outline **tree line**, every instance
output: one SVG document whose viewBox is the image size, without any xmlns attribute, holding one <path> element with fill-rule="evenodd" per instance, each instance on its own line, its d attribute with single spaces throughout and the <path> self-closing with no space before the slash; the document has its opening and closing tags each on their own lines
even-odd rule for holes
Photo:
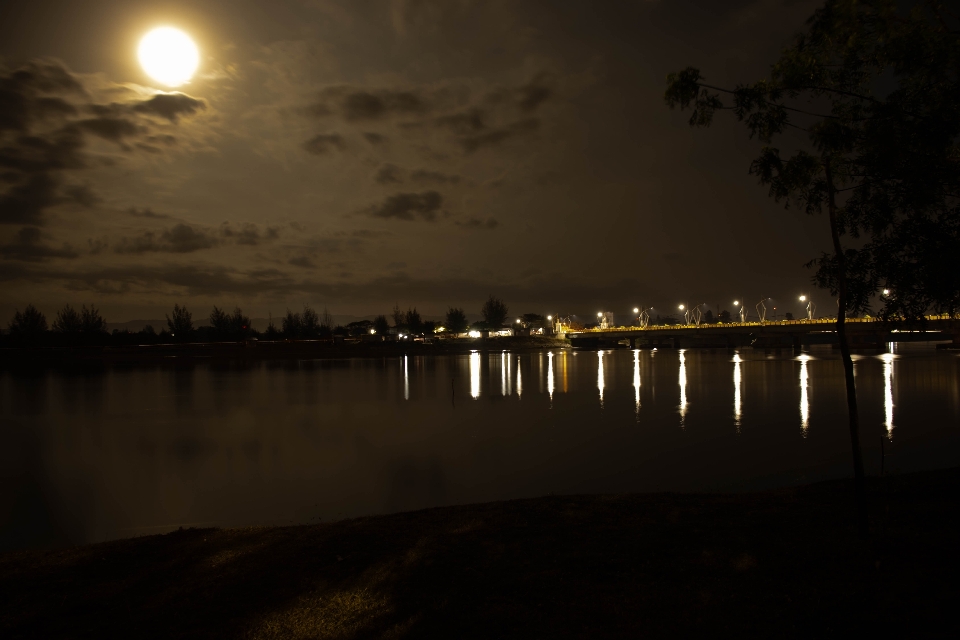
<svg viewBox="0 0 960 640">
<path fill-rule="evenodd" d="M 491 294 L 480 309 L 483 320 L 471 323 L 462 307 L 449 307 L 443 321 L 424 320 L 414 306 L 404 311 L 396 304 L 389 317 L 383 313 L 372 320 L 361 320 L 342 325 L 334 325 L 333 318 L 325 308 L 321 314 L 307 304 L 299 311 L 287 310 L 277 324 L 271 316 L 266 330 L 261 332 L 253 328 L 250 318 L 238 306 L 231 312 L 214 305 L 207 319 L 208 324 L 199 325 L 185 305 L 175 304 L 171 313 L 165 316 L 166 326 L 158 330 L 149 324 L 138 332 L 115 330 L 108 334 L 106 321 L 94 305 L 84 305 L 78 310 L 68 304 L 58 311 L 52 323 L 48 324 L 46 316 L 31 303 L 21 312 L 18 308 L 9 324 L 5 340 L 18 345 L 90 345 L 114 343 L 129 344 L 180 342 L 240 341 L 252 338 L 275 339 L 318 339 L 349 336 L 402 334 L 414 336 L 438 333 L 461 334 L 473 329 L 482 330 L 499 329 L 506 322 L 509 310 L 502 300 Z M 528 327 L 546 327 L 545 321 L 542 315 L 529 313 L 520 317 L 521 325 Z"/>
</svg>

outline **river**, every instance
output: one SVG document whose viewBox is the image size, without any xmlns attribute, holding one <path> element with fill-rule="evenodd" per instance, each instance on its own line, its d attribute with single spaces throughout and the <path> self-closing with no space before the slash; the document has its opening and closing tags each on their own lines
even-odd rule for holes
<svg viewBox="0 0 960 640">
<path fill-rule="evenodd" d="M 245 363 L 175 363 L 153 366 L 0 373 L 0 550 L 84 543 L 170 531 L 179 527 L 236 526 L 307 523 L 436 506 L 569 493 L 756 490 L 848 476 L 851 468 L 842 368 L 836 353 L 745 350 L 563 351 Z M 917 347 L 896 352 L 855 356 L 867 474 L 892 473 L 960 465 L 960 353 Z"/>
</svg>

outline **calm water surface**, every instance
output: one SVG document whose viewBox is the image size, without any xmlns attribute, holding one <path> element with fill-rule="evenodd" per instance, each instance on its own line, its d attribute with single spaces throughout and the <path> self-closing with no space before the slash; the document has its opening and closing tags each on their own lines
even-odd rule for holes
<svg viewBox="0 0 960 640">
<path fill-rule="evenodd" d="M 850 458 L 841 362 L 830 350 L 802 355 L 748 350 L 570 351 L 239 364 L 194 364 L 76 372 L 48 371 L 27 376 L 0 375 L 0 549 L 79 543 L 168 531 L 178 527 L 300 523 L 443 505 L 578 492 L 713 491 L 761 489 L 849 475 Z M 888 473 L 960 465 L 960 358 L 957 353 L 916 350 L 857 357 L 856 367 L 867 473 L 879 473 L 883 438 Z"/>
</svg>

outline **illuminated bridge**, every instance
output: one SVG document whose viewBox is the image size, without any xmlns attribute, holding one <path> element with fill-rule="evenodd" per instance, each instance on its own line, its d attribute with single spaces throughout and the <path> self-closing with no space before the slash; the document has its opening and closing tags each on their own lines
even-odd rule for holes
<svg viewBox="0 0 960 640">
<path fill-rule="evenodd" d="M 761 348 L 801 348 L 805 345 L 838 343 L 834 319 L 815 319 L 712 324 L 635 327 L 618 327 L 602 329 L 573 330 L 565 332 L 573 346 L 587 348 L 608 347 L 628 343 L 633 348 L 732 348 L 750 346 Z M 886 322 L 868 318 L 851 318 L 846 320 L 847 333 L 851 348 L 878 348 L 886 343 L 911 342 L 941 342 L 960 349 L 960 320 L 947 317 L 931 316 L 923 323 Z"/>
</svg>

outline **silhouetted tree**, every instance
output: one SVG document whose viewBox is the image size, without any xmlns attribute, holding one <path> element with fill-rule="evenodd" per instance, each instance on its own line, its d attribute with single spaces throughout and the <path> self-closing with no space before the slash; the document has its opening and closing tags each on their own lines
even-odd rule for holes
<svg viewBox="0 0 960 640">
<path fill-rule="evenodd" d="M 209 322 L 215 334 L 218 339 L 225 339 L 229 336 L 230 330 L 230 318 L 226 312 L 216 306 L 214 306 L 209 318 Z"/>
<path fill-rule="evenodd" d="M 490 295 L 481 310 L 486 325 L 491 329 L 497 329 L 501 328 L 508 314 L 508 306 L 500 299 Z"/>
<path fill-rule="evenodd" d="M 156 332 L 152 325 L 148 324 L 143 327 L 140 333 L 146 336 L 155 336 Z"/>
<path fill-rule="evenodd" d="M 715 319 L 712 310 L 708 309 L 703 313 L 702 322 L 706 324 L 715 324 Z"/>
<path fill-rule="evenodd" d="M 445 327 L 448 332 L 455 333 L 463 333 L 467 331 L 469 324 L 463 308 L 454 308 L 452 307 L 448 309 L 445 320 Z"/>
<path fill-rule="evenodd" d="M 527 328 L 546 328 L 548 324 L 544 316 L 534 313 L 526 313 L 521 316 L 522 325 Z"/>
<path fill-rule="evenodd" d="M 45 316 L 30 303 L 22 313 L 17 309 L 13 318 L 9 324 L 9 330 L 11 337 L 18 341 L 28 344 L 36 344 L 47 330 L 47 324 Z"/>
<path fill-rule="evenodd" d="M 79 334 L 83 327 L 83 324 L 80 313 L 67 304 L 62 309 L 57 312 L 57 316 L 52 324 L 52 330 L 56 332 L 68 334 Z"/>
<path fill-rule="evenodd" d="M 729 323 L 731 319 L 730 312 L 726 310 L 722 310 L 718 316 L 718 321 L 724 323 Z"/>
<path fill-rule="evenodd" d="M 270 340 L 274 340 L 278 339 L 282 335 L 276 326 L 271 316 L 268 322 L 267 330 L 264 333 L 265 337 Z"/>
<path fill-rule="evenodd" d="M 305 338 L 314 338 L 318 337 L 322 326 L 330 327 L 327 325 L 321 325 L 320 317 L 315 310 L 305 304 L 301 316 L 301 320 L 300 337 Z M 325 315 L 328 315 L 325 310 Z"/>
<path fill-rule="evenodd" d="M 361 320 L 348 323 L 346 327 L 350 335 L 356 337 L 370 333 L 370 331 L 373 327 L 373 322 L 369 320 Z"/>
<path fill-rule="evenodd" d="M 377 334 L 385 335 L 389 333 L 390 326 L 386 316 L 382 315 L 378 315 L 375 319 L 373 323 L 373 327 Z"/>
<path fill-rule="evenodd" d="M 233 314 L 230 318 L 229 324 L 231 333 L 234 339 L 242 340 L 246 338 L 252 331 L 250 318 L 244 315 L 240 307 L 235 307 Z"/>
<path fill-rule="evenodd" d="M 396 303 L 391 315 L 393 322 L 393 326 L 398 330 L 402 330 L 406 328 L 405 323 L 406 319 L 405 315 L 401 310 L 398 304 Z"/>
<path fill-rule="evenodd" d="M 183 306 L 175 305 L 173 311 L 172 317 L 168 315 L 166 318 L 169 331 L 175 337 L 182 340 L 187 339 L 193 330 L 192 314 Z"/>
<path fill-rule="evenodd" d="M 865 311 L 882 287 L 894 293 L 881 297 L 883 317 L 921 318 L 929 310 L 954 314 L 960 306 L 960 167 L 957 142 L 960 129 L 960 36 L 955 17 L 935 2 L 914 2 L 907 12 L 893 0 L 829 0 L 809 19 L 807 32 L 799 36 L 794 46 L 784 51 L 766 79 L 730 90 L 705 84 L 699 70 L 691 67 L 668 77 L 667 104 L 692 109 L 691 126 L 709 126 L 717 109 L 730 109 L 766 146 L 750 168 L 775 200 L 802 207 L 808 214 L 827 212 L 833 252 L 824 252 L 809 264 L 818 267 L 813 282 L 837 295 L 839 307 L 836 327 L 844 369 L 860 532 L 866 535 L 867 522 L 856 388 L 845 325 L 846 314 Z M 770 143 L 785 132 L 805 132 L 808 144 L 799 144 L 799 135 L 790 135 L 785 144 L 796 151 L 788 157 Z M 721 93 L 732 100 L 724 104 Z"/>
<path fill-rule="evenodd" d="M 284 337 L 288 339 L 296 339 L 300 338 L 302 330 L 302 322 L 300 313 L 295 313 L 287 309 L 286 314 L 282 320 L 282 332 Z"/>
<path fill-rule="evenodd" d="M 413 334 L 419 334 L 423 332 L 423 322 L 421 317 L 416 308 L 408 308 L 407 312 L 404 315 L 404 324 L 408 331 Z"/>
<path fill-rule="evenodd" d="M 102 335 L 106 332 L 106 322 L 96 307 L 92 303 L 89 309 L 84 305 L 81 310 L 81 316 L 82 332 L 90 336 Z"/>
<path fill-rule="evenodd" d="M 785 319 L 789 321 L 795 320 L 794 319 L 794 317 L 792 313 L 790 312 L 786 312 L 785 315 Z"/>
</svg>

